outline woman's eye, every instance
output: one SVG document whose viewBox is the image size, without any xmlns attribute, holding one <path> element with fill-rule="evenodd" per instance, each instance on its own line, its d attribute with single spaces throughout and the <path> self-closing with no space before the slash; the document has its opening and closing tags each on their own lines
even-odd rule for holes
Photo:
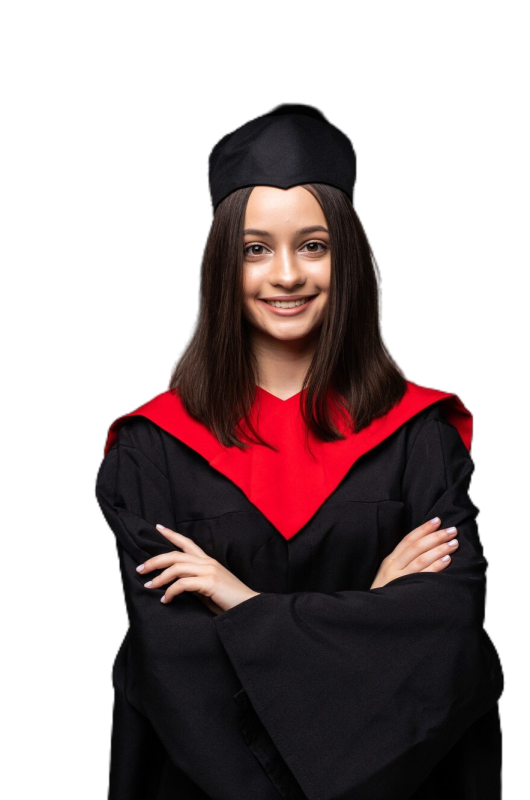
<svg viewBox="0 0 530 800">
<path fill-rule="evenodd" d="M 257 256 L 262 255 L 262 252 L 258 252 L 265 250 L 264 246 L 257 244 L 253 244 L 243 248 L 246 255 L 253 256 Z"/>
<path fill-rule="evenodd" d="M 244 251 L 245 255 L 251 258 L 254 257 L 258 257 L 264 254 L 267 249 L 265 246 L 258 244 L 253 244 L 245 246 Z M 327 245 L 321 242 L 313 241 L 305 244 L 301 249 L 309 248 L 306 252 L 318 254 L 328 249 Z"/>
<path fill-rule="evenodd" d="M 328 246 L 320 242 L 312 241 L 314 242 L 309 242 L 303 247 L 310 247 L 309 252 L 313 253 L 317 253 L 322 252 L 317 249 L 317 247 L 321 247 L 325 250 Z"/>
</svg>

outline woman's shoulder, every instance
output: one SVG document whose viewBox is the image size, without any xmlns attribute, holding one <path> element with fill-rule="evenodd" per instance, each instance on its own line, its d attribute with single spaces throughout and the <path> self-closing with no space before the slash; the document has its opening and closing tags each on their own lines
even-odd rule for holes
<svg viewBox="0 0 530 800">
<path fill-rule="evenodd" d="M 408 420 L 406 424 L 407 432 L 407 456 L 410 454 L 415 444 L 419 447 L 422 442 L 427 449 L 443 448 L 453 443 L 463 450 L 469 455 L 472 424 L 472 418 L 470 412 L 466 409 L 462 412 L 460 402 L 457 396 L 451 396 L 438 400 L 425 407 Z"/>
<path fill-rule="evenodd" d="M 137 415 L 126 418 L 121 424 L 117 433 L 117 444 L 124 446 L 131 446 L 143 451 L 149 451 L 154 449 L 160 441 L 162 432 L 158 425 L 145 416 L 140 415 Z"/>
<path fill-rule="evenodd" d="M 448 413 L 443 400 L 439 400 L 424 408 L 414 415 L 410 421 L 411 428 L 415 430 L 422 426 L 427 422 L 436 420 L 437 421 L 448 421 Z"/>
</svg>

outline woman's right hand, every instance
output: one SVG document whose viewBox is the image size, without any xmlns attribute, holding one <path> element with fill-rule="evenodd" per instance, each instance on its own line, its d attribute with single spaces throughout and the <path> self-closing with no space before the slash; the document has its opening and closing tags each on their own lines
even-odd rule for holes
<svg viewBox="0 0 530 800">
<path fill-rule="evenodd" d="M 396 578 L 404 575 L 422 572 L 440 572 L 448 566 L 451 560 L 450 553 L 458 549 L 458 541 L 454 538 L 457 534 L 457 528 L 438 529 L 442 521 L 438 518 L 434 518 L 415 529 L 406 535 L 391 553 L 383 560 L 370 589 L 380 588 Z"/>
</svg>

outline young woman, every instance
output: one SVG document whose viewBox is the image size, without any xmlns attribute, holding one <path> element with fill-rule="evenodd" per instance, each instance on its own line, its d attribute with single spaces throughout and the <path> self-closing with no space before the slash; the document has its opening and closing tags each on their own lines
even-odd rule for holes
<svg viewBox="0 0 530 800">
<path fill-rule="evenodd" d="M 203 261 L 198 328 L 173 374 L 169 389 L 111 425 L 97 483 L 97 499 L 116 538 L 130 626 L 112 668 L 115 693 L 109 800 L 267 800 L 280 797 L 316 800 L 440 800 L 498 800 L 501 796 L 501 734 L 498 709 L 504 679 L 498 655 L 483 626 L 487 565 L 477 528 L 477 508 L 470 499 L 472 416 L 456 395 L 406 381 L 381 341 L 373 254 L 352 203 L 356 156 L 348 139 L 311 106 L 281 106 L 221 139 L 210 155 L 210 184 L 215 214 Z"/>
</svg>

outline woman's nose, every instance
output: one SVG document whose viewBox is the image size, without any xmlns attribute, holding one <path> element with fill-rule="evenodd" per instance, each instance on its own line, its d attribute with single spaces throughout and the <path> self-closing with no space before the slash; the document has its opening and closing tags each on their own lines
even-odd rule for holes
<svg viewBox="0 0 530 800">
<path fill-rule="evenodd" d="M 290 248 L 285 247 L 278 250 L 270 263 L 271 269 L 271 274 L 272 282 L 280 282 L 283 284 L 298 284 L 303 277 L 303 271 L 299 262 L 295 255 Z"/>
</svg>

